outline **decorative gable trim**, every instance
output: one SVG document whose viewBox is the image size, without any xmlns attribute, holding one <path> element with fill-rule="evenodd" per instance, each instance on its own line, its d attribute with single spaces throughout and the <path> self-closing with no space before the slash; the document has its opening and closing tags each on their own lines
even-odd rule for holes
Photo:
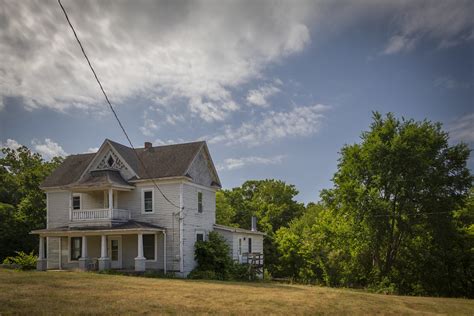
<svg viewBox="0 0 474 316">
<path fill-rule="evenodd" d="M 94 170 L 108 169 L 112 168 L 120 170 L 125 170 L 127 171 L 137 178 L 139 178 L 137 174 L 130 166 L 109 141 L 110 140 L 106 139 L 97 152 L 94 157 L 89 164 L 85 169 L 81 175 L 79 179 L 80 181 L 89 171 Z M 111 157 L 113 161 L 112 166 L 108 166 Z M 92 169 L 93 166 L 97 166 L 98 168 Z M 109 152 L 105 152 L 108 146 Z M 97 161 L 101 158 L 102 157 L 101 161 Z"/>
</svg>

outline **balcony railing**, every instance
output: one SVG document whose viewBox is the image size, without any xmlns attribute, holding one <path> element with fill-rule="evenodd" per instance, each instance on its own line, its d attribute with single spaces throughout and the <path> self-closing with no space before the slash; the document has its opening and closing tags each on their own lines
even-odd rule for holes
<svg viewBox="0 0 474 316">
<path fill-rule="evenodd" d="M 71 221 L 77 222 L 86 221 L 92 221 L 111 220 L 126 221 L 130 219 L 131 215 L 129 210 L 119 209 L 89 209 L 87 210 L 72 210 L 71 215 Z"/>
</svg>

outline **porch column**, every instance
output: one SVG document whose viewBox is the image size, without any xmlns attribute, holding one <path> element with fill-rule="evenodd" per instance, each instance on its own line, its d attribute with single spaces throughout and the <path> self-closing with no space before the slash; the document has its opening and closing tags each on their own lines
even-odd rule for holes
<svg viewBox="0 0 474 316">
<path fill-rule="evenodd" d="M 88 251 L 87 244 L 87 236 L 83 235 L 85 236 L 82 236 L 82 247 L 81 256 L 79 259 L 79 267 L 80 269 L 85 271 L 88 270 L 89 259 L 88 256 L 87 249 Z"/>
<path fill-rule="evenodd" d="M 101 235 L 101 256 L 98 260 L 99 266 L 99 270 L 106 270 L 110 269 L 110 258 L 108 258 L 107 249 L 107 239 L 106 235 Z"/>
<path fill-rule="evenodd" d="M 163 260 L 164 274 L 168 273 L 167 272 L 167 263 L 166 246 L 166 233 L 167 232 L 163 231 L 163 246 L 164 252 L 163 250 L 164 255 L 163 256 Z"/>
<path fill-rule="evenodd" d="M 44 255 L 44 238 L 43 236 L 39 236 L 39 253 L 37 263 L 37 270 L 40 271 L 45 271 L 47 268 L 47 260 L 45 260 Z"/>
<path fill-rule="evenodd" d="M 112 218 L 113 214 L 112 215 L 113 209 L 113 192 L 112 188 L 109 188 L 108 193 L 109 208 L 110 218 Z"/>
<path fill-rule="evenodd" d="M 135 271 L 145 271 L 145 262 L 146 258 L 143 255 L 143 233 L 139 233 L 138 236 L 137 240 L 138 240 L 137 246 L 138 250 L 138 254 L 136 258 L 135 259 Z"/>
</svg>

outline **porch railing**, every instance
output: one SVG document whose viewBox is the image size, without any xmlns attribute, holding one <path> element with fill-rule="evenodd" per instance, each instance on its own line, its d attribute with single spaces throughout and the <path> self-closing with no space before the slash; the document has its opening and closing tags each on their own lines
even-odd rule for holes
<svg viewBox="0 0 474 316">
<path fill-rule="evenodd" d="M 129 220 L 131 217 L 130 211 L 122 209 L 89 209 L 85 210 L 72 210 L 71 215 L 71 221 L 85 221 L 106 220 Z"/>
</svg>

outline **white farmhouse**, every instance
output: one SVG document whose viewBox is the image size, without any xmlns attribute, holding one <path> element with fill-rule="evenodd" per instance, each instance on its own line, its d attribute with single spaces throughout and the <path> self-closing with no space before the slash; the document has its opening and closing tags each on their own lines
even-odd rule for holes
<svg viewBox="0 0 474 316">
<path fill-rule="evenodd" d="M 139 271 L 152 270 L 171 271 L 184 277 L 195 267 L 194 248 L 195 241 L 206 239 L 209 232 L 215 230 L 224 236 L 230 247 L 233 258 L 242 262 L 251 258 L 260 258 L 263 251 L 263 233 L 256 231 L 255 226 L 252 230 L 236 229 L 215 224 L 215 193 L 222 186 L 205 141 L 153 147 L 149 142 L 142 148 L 134 149 L 106 139 L 97 153 L 70 155 L 41 185 L 47 196 L 47 228 L 31 232 L 39 235 L 39 249 L 38 270 L 55 269 L 71 269 L 92 270 L 118 269 Z"/>
</svg>

